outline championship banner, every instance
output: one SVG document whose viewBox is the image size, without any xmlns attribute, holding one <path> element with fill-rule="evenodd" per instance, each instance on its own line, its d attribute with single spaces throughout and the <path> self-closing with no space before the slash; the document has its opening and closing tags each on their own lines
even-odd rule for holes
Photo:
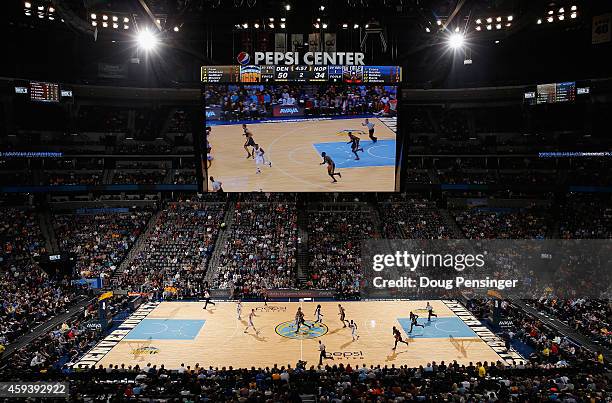
<svg viewBox="0 0 612 403">
<path fill-rule="evenodd" d="M 336 52 L 336 33 L 325 33 L 324 36 L 324 52 L 332 53 Z"/>
<path fill-rule="evenodd" d="M 320 50 L 321 41 L 321 37 L 319 33 L 310 33 L 308 37 L 308 48 L 310 52 L 316 52 Z"/>
<path fill-rule="evenodd" d="M 264 52 L 269 50 L 269 49 L 273 44 L 270 43 L 272 39 L 271 35 L 266 33 L 260 33 L 257 38 L 256 46 L 255 50 L 258 51 L 262 51 Z"/>
<path fill-rule="evenodd" d="M 283 33 L 276 33 L 275 36 L 275 52 L 280 52 L 284 53 L 287 52 L 287 35 Z"/>
<path fill-rule="evenodd" d="M 304 45 L 304 35 L 302 34 L 291 34 L 291 51 L 298 51 L 298 49 Z"/>
<path fill-rule="evenodd" d="M 600 44 L 610 42 L 612 39 L 612 13 L 607 13 L 609 14 L 605 14 L 593 17 L 592 28 L 592 44 Z"/>
<path fill-rule="evenodd" d="M 296 105 L 273 105 L 273 116 L 278 117 L 285 117 L 304 116 L 304 108 L 300 106 Z"/>
</svg>

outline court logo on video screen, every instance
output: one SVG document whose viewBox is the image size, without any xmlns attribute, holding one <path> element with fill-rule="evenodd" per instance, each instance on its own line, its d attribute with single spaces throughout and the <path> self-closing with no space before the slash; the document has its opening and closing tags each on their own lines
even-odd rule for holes
<svg viewBox="0 0 612 403">
<path fill-rule="evenodd" d="M 284 322 L 276 326 L 275 332 L 281 336 L 293 339 L 303 340 L 306 339 L 311 339 L 323 336 L 328 333 L 328 327 L 322 323 L 316 323 L 307 320 L 305 322 L 307 326 L 303 325 L 297 330 L 295 321 Z"/>
</svg>

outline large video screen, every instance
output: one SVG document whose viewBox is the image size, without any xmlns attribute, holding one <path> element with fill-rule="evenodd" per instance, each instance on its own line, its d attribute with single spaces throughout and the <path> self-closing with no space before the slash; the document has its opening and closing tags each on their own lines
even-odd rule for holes
<svg viewBox="0 0 612 403">
<path fill-rule="evenodd" d="M 232 192 L 338 192 L 395 191 L 399 149 L 396 140 L 397 124 L 398 92 L 396 86 L 376 85 L 322 84 L 287 83 L 282 84 L 205 84 L 202 89 L 206 128 L 202 146 L 202 172 L 204 180 L 204 190 Z"/>
</svg>

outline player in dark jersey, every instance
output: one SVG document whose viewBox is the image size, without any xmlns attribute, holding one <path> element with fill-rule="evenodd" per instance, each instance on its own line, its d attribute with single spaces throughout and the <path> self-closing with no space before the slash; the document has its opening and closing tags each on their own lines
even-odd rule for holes
<svg viewBox="0 0 612 403">
<path fill-rule="evenodd" d="M 243 135 L 246 136 L 246 141 L 244 145 L 244 148 L 247 152 L 247 159 L 250 158 L 254 158 L 255 156 L 254 147 L 255 149 L 255 141 L 254 141 L 252 132 L 248 129 L 246 124 L 242 124 L 243 131 L 244 131 Z M 249 151 L 248 147 L 252 147 L 252 151 Z"/>
<path fill-rule="evenodd" d="M 393 329 L 393 333 L 395 340 L 395 344 L 393 348 L 393 350 L 395 350 L 397 346 L 398 343 L 403 343 L 407 345 L 408 347 L 409 343 L 408 342 L 403 340 L 402 337 L 401 333 L 394 325 Z"/>
<path fill-rule="evenodd" d="M 357 153 L 357 151 L 365 152 L 364 151 L 359 145 L 360 141 L 359 137 L 352 134 L 352 132 L 349 132 L 348 135 L 350 139 L 350 141 L 346 144 L 351 144 L 351 149 L 355 156 L 355 160 L 359 160 L 360 159 Z"/>
<path fill-rule="evenodd" d="M 418 316 L 411 311 L 410 314 L 410 321 L 411 319 L 410 329 L 408 333 L 411 333 L 414 327 L 416 326 L 424 328 L 425 326 L 417 322 Z"/>
<path fill-rule="evenodd" d="M 328 175 L 332 178 L 333 182 L 331 183 L 335 183 L 338 181 L 334 178 L 337 174 L 340 178 L 342 177 L 340 172 L 335 172 L 335 164 L 333 160 L 324 152 L 323 151 L 321 155 L 323 158 L 323 162 L 319 164 L 322 165 L 327 164 Z"/>
<path fill-rule="evenodd" d="M 300 326 L 303 325 L 309 328 L 309 329 L 313 327 L 309 325 L 305 322 L 304 318 L 304 314 L 299 306 L 295 316 L 296 327 L 296 331 L 294 332 L 298 333 L 299 331 Z"/>
<path fill-rule="evenodd" d="M 348 323 L 348 319 L 347 321 L 346 318 L 345 309 L 340 305 L 342 304 L 338 304 L 339 309 L 339 313 L 340 319 L 343 324 L 343 327 L 347 327 L 346 323 Z"/>
</svg>

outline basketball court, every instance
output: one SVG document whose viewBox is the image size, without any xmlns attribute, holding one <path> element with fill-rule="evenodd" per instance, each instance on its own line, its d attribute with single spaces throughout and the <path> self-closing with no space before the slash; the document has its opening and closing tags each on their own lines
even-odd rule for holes
<svg viewBox="0 0 612 403">
<path fill-rule="evenodd" d="M 343 326 L 339 319 L 337 302 L 322 302 L 323 324 L 313 324 L 317 302 L 255 303 L 243 303 L 242 320 L 237 319 L 236 302 L 218 302 L 204 311 L 204 302 L 166 302 L 146 304 L 82 358 L 76 367 L 119 365 L 163 365 L 169 369 L 176 369 L 182 365 L 244 368 L 294 364 L 300 359 L 315 366 L 319 360 L 318 343 L 319 339 L 326 345 L 329 358 L 324 363 L 419 366 L 434 361 L 467 363 L 481 361 L 510 363 L 522 358 L 514 352 L 506 352 L 501 341 L 488 331 L 458 303 L 453 301 L 430 301 L 438 317 L 428 321 L 424 301 L 366 301 L 342 303 L 346 310 L 346 318 L 357 322 L 359 339 L 353 340 L 350 329 Z M 302 307 L 307 323 L 311 328 L 303 327 L 296 333 L 294 318 L 297 307 Z M 401 344 L 393 351 L 394 339 L 392 332 L 393 325 L 397 327 L 409 345 Z M 258 335 L 251 329 L 245 334 L 246 320 L 251 309 L 255 309 L 254 324 L 259 331 Z M 410 334 L 409 311 L 419 314 L 418 323 L 425 327 L 415 327 Z"/>
<path fill-rule="evenodd" d="M 264 149 L 266 158 L 272 162 L 272 167 L 263 166 L 261 174 L 256 174 L 256 165 L 254 159 L 247 159 L 247 154 L 243 146 L 246 140 L 240 124 L 213 126 L 209 140 L 214 158 L 207 174 L 222 182 L 224 191 L 302 192 L 307 191 L 319 192 L 330 191 L 395 191 L 395 176 L 396 144 L 395 123 L 389 123 L 387 119 L 369 118 L 375 125 L 375 136 L 379 140 L 374 144 L 368 137 L 367 128 L 362 126 L 364 119 L 344 119 L 300 120 L 293 121 L 279 120 L 262 123 L 254 122 L 247 122 L 249 129 L 253 134 L 254 141 Z M 342 178 L 336 177 L 339 183 L 333 183 L 327 173 L 326 165 L 319 165 L 322 161 L 321 152 L 326 152 L 335 162 L 337 171 L 341 172 Z M 357 152 L 361 160 L 356 160 L 349 144 L 348 131 L 351 131 L 361 139 L 360 145 L 365 152 Z"/>
</svg>

